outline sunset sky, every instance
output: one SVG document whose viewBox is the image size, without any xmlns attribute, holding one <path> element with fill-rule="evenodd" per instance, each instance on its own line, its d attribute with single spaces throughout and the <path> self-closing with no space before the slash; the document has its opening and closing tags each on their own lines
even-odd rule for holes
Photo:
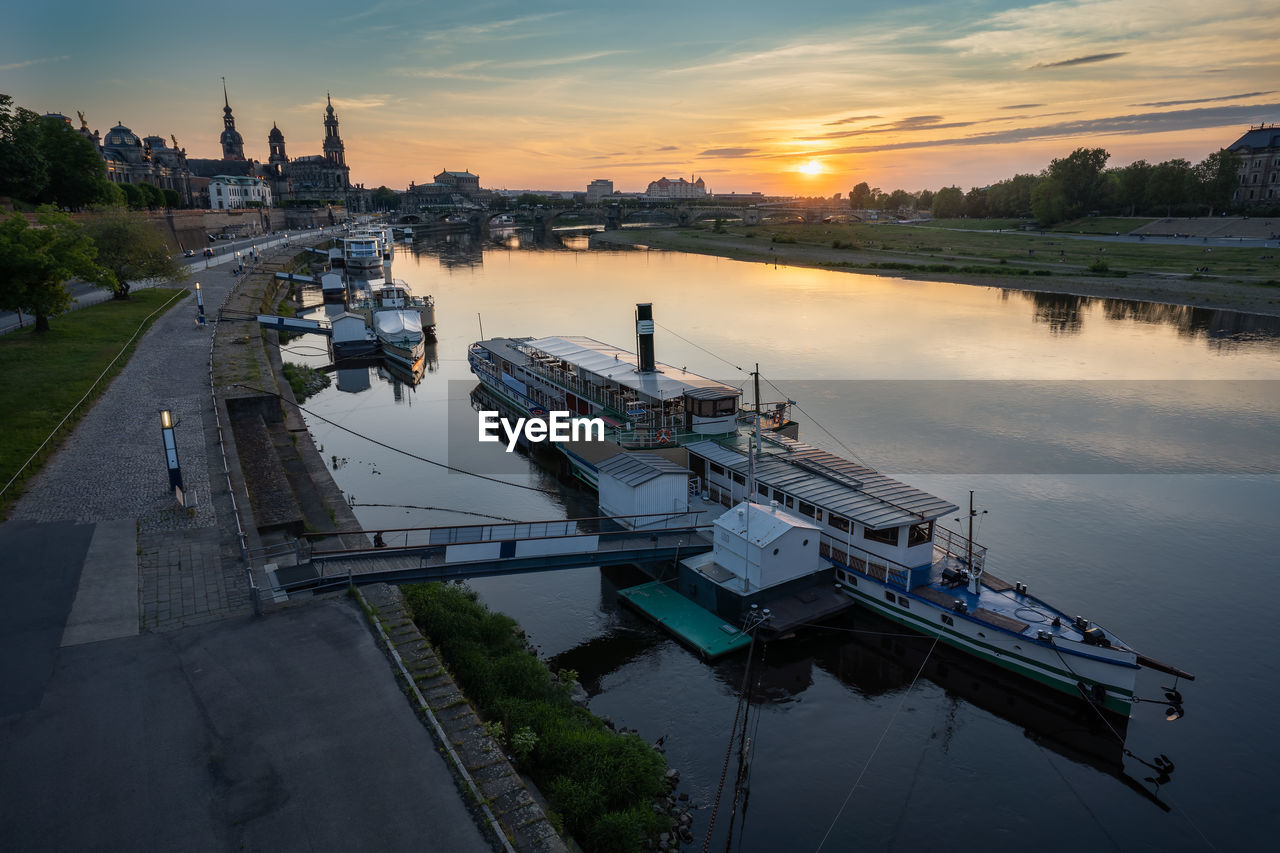
<svg viewBox="0 0 1280 853">
<path fill-rule="evenodd" d="M 267 159 L 266 133 L 278 122 L 290 157 L 320 153 L 325 92 L 332 92 L 353 182 L 403 189 L 446 168 L 476 172 L 486 188 L 583 189 L 592 178 L 610 178 L 620 190 L 640 190 L 659 176 L 703 176 L 711 190 L 830 196 L 864 180 L 886 190 L 981 186 L 1019 172 L 1035 172 L 1078 146 L 1105 147 L 1113 165 L 1182 157 L 1194 162 L 1236 140 L 1251 124 L 1280 122 L 1280 16 L 1270 4 L 1232 0 L 1065 0 L 1037 4 L 994 0 L 789 2 L 513 2 L 421 3 L 410 0 L 225 2 L 194 7 L 155 0 L 122 0 L 115 4 L 51 1 L 10 6 L 0 38 L 0 90 L 36 112 L 85 113 L 91 128 L 105 131 L 119 120 L 139 134 L 175 135 L 191 157 L 219 157 L 223 75 L 248 157 Z"/>
</svg>

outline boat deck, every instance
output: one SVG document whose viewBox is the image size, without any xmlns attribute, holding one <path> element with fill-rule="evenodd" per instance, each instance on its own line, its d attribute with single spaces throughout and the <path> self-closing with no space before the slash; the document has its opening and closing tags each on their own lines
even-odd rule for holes
<svg viewBox="0 0 1280 853">
<path fill-rule="evenodd" d="M 962 602 L 969 616 L 996 627 L 1034 639 L 1041 630 L 1053 636 L 1077 642 L 1083 642 L 1083 634 L 1073 623 L 1072 617 L 1027 593 L 1019 592 L 1014 585 L 988 572 L 983 572 L 979 593 L 971 593 L 965 583 L 957 581 L 953 572 L 960 568 L 959 561 L 944 557 L 935 562 L 929 583 L 910 590 L 910 594 L 945 610 L 953 610 L 958 602 Z M 1128 648 L 1104 630 L 1113 648 Z M 1060 624 L 1054 626 L 1055 617 Z"/>
<path fill-rule="evenodd" d="M 708 661 L 749 646 L 751 637 L 657 580 L 619 591 L 620 598 L 674 634 L 682 641 L 697 651 Z"/>
</svg>

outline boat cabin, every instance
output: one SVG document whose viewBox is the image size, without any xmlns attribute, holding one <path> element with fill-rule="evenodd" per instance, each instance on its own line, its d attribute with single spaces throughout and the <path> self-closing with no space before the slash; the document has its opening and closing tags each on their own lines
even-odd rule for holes
<svg viewBox="0 0 1280 853">
<path fill-rule="evenodd" d="M 847 566 L 909 590 L 929 582 L 934 560 L 935 521 L 957 510 L 957 506 L 871 469 L 774 432 L 764 432 L 766 451 L 757 457 L 755 467 L 755 494 L 748 495 L 748 454 L 709 440 L 687 445 L 694 486 L 710 501 L 729 507 L 750 499 L 759 502 L 776 501 L 784 510 L 809 520 L 819 529 L 819 555 L 840 566 Z"/>
<path fill-rule="evenodd" d="M 689 523 L 689 470 L 653 452 L 618 453 L 597 464 L 598 476 L 599 508 L 602 515 L 618 517 L 620 525 L 634 529 L 643 529 L 684 526 Z"/>
</svg>

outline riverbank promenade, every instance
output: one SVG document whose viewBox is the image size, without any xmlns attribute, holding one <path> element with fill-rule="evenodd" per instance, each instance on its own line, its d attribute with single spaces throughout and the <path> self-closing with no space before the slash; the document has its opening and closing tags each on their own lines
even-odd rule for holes
<svg viewBox="0 0 1280 853">
<path fill-rule="evenodd" d="M 0 611 L 0 835 L 11 850 L 182 850 L 490 850 L 493 842 L 481 833 L 436 745 L 411 708 L 358 608 L 339 597 L 255 618 L 232 499 L 223 465 L 209 377 L 214 315 L 239 279 L 228 265 L 196 270 L 210 323 L 198 325 L 194 291 L 152 324 L 128 363 L 26 489 L 0 530 L 0 575 L 7 589 Z M 159 411 L 172 412 L 188 507 L 178 505 L 169 487 Z M 299 250 L 296 244 L 262 251 L 280 260 Z"/>
</svg>

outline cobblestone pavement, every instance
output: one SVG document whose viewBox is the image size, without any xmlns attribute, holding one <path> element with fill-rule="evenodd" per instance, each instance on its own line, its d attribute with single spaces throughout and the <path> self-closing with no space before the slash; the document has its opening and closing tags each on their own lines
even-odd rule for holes
<svg viewBox="0 0 1280 853">
<path fill-rule="evenodd" d="M 196 301 L 191 293 L 158 318 L 140 340 L 130 360 L 39 473 L 28 484 L 10 517 L 19 521 L 91 523 L 134 518 L 138 529 L 139 581 L 142 629 L 152 630 L 181 626 L 249 611 L 248 581 L 240 564 L 231 506 L 221 465 L 207 368 L 214 324 L 198 325 Z M 178 506 L 170 492 L 158 413 L 165 408 L 174 413 L 179 460 L 189 507 Z M 197 271 L 192 279 L 201 283 L 207 315 L 212 318 L 238 279 L 225 267 Z"/>
</svg>

